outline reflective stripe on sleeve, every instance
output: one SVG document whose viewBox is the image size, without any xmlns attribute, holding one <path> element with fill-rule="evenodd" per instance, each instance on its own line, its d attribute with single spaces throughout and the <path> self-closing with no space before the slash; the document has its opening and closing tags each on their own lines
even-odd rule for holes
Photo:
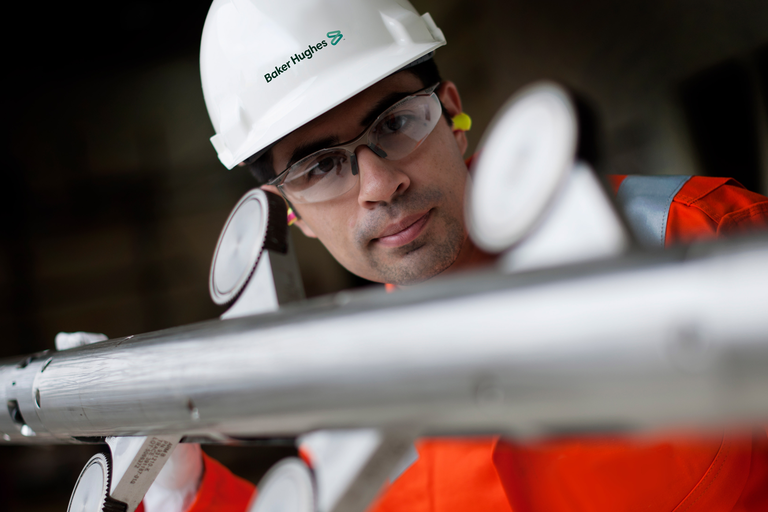
<svg viewBox="0 0 768 512">
<path fill-rule="evenodd" d="M 689 180 L 691 176 L 628 176 L 621 184 L 618 190 L 617 199 L 633 232 L 638 240 L 644 246 L 649 247 L 664 248 L 668 216 L 671 203 L 684 184 Z"/>
</svg>

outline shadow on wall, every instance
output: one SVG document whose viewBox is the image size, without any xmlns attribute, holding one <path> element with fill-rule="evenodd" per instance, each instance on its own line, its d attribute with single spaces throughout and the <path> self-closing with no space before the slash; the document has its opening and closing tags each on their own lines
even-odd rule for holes
<svg viewBox="0 0 768 512">
<path fill-rule="evenodd" d="M 766 191 L 768 176 L 762 170 L 768 147 L 766 125 L 768 118 L 768 45 L 764 45 L 756 51 L 722 62 L 698 72 L 681 83 L 680 90 L 681 105 L 686 117 L 699 164 L 704 174 L 712 176 L 732 176 L 750 190 Z"/>
</svg>

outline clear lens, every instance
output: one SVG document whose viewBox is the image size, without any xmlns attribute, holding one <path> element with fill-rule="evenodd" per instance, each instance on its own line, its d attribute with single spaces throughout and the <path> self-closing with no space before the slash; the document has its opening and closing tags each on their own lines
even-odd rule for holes
<svg viewBox="0 0 768 512">
<path fill-rule="evenodd" d="M 320 151 L 301 160 L 292 166 L 282 185 L 285 192 L 295 201 L 301 203 L 323 201 L 341 195 L 353 187 L 357 179 L 351 171 L 351 161 L 355 156 L 345 149 L 335 148 Z"/>
<path fill-rule="evenodd" d="M 356 161 L 354 151 L 361 145 L 367 145 L 379 155 L 391 160 L 397 160 L 406 156 L 416 149 L 434 129 L 442 112 L 436 93 L 410 96 L 384 112 L 360 137 L 346 144 L 316 152 L 292 165 L 280 186 L 290 199 L 297 203 L 318 202 L 328 200 L 343 194 L 351 189 L 357 181 Z"/>
<path fill-rule="evenodd" d="M 370 132 L 370 142 L 384 151 L 388 160 L 397 160 L 404 157 L 416 149 L 431 132 L 439 119 L 441 111 L 439 102 L 434 98 L 427 96 L 415 96 L 396 106 L 390 111 L 384 113 L 377 123 L 373 126 Z"/>
</svg>

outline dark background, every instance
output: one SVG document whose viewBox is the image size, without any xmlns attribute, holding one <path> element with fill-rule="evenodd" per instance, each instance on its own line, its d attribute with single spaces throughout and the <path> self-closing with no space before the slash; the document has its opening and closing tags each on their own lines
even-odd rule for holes
<svg viewBox="0 0 768 512">
<path fill-rule="evenodd" d="M 3 37 L 4 94 L 0 252 L 0 358 L 52 348 L 56 331 L 90 330 L 116 337 L 208 319 L 222 313 L 207 297 L 208 266 L 220 229 L 238 198 L 255 184 L 243 170 L 228 171 L 221 166 L 208 139 L 213 133 L 201 95 L 198 65 L 199 38 L 209 1 L 136 1 L 16 4 L 5 9 Z M 616 173 L 729 175 L 762 194 L 768 191 L 768 8 L 765 0 L 494 1 L 414 0 L 417 10 L 430 12 L 450 43 L 435 56 L 445 78 L 456 81 L 475 126 L 469 135 L 472 150 L 498 107 L 517 89 L 538 78 L 558 79 L 591 101 L 603 125 L 604 172 Z M 12 511 L 64 510 L 80 468 L 95 450 L 87 446 L 32 448 L 0 446 L 0 509 Z M 307 293 L 315 296 L 362 284 L 337 265 L 319 244 L 294 232 Z M 253 481 L 284 450 L 216 447 L 210 453 Z"/>
</svg>

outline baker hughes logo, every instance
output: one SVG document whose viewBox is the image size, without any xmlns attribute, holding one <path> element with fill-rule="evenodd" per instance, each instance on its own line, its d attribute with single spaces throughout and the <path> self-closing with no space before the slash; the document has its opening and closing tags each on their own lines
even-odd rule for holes
<svg viewBox="0 0 768 512">
<path fill-rule="evenodd" d="M 269 83 L 276 78 L 289 69 L 291 69 L 291 65 L 296 66 L 305 60 L 312 59 L 315 54 L 328 46 L 328 41 L 325 39 L 315 45 L 308 45 L 308 48 L 302 52 L 292 55 L 288 61 L 280 66 L 275 66 L 275 70 L 264 75 L 265 81 Z M 329 39 L 332 46 L 336 45 L 342 40 L 343 36 L 339 30 L 335 30 L 327 33 L 326 35 Z"/>
</svg>

